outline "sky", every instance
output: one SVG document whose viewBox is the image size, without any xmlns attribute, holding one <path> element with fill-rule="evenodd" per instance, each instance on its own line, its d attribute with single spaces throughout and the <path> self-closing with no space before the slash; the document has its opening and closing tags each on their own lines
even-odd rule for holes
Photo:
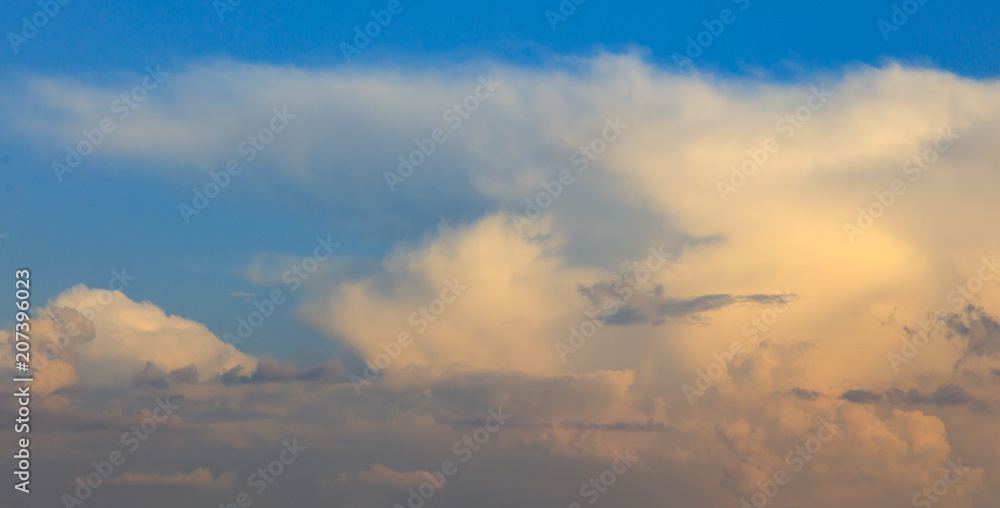
<svg viewBox="0 0 1000 508">
<path fill-rule="evenodd" d="M 622 5 L 599 0 L 495 3 L 388 1 L 352 3 L 226 1 L 99 3 L 5 3 L 0 21 L 0 273 L 29 269 L 33 363 L 31 494 L 5 486 L 0 497 L 27 506 L 177 506 L 550 506 L 995 507 L 1000 499 L 1000 445 L 993 434 L 1000 408 L 1000 244 L 993 232 L 1000 120 L 1000 13 L 985 2 L 759 2 L 752 0 Z M 15 291 L 2 293 L 0 374 L 15 378 Z M 0 438 L 12 454 L 20 432 L 5 423 Z M 18 411 L 14 398 L 0 402 L 4 419 Z M 117 450 L 125 462 L 100 467 Z"/>
</svg>

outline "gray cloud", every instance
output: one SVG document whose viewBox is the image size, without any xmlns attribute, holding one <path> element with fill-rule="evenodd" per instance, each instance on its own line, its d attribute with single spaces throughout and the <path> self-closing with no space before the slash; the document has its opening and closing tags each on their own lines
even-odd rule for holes
<svg viewBox="0 0 1000 508">
<path fill-rule="evenodd" d="M 635 293 L 627 298 L 627 303 L 620 306 L 616 312 L 607 318 L 607 323 L 611 325 L 628 325 L 643 324 L 660 325 L 669 320 L 699 320 L 702 314 L 736 305 L 747 305 L 766 306 L 791 302 L 798 297 L 794 294 L 755 294 L 747 295 L 713 294 L 684 298 L 666 297 L 662 285 L 656 285 L 647 290 L 635 289 Z M 613 282 L 600 282 L 587 286 L 581 285 L 577 291 L 589 300 L 592 305 L 599 306 L 607 299 L 624 300 L 621 293 L 615 291 L 617 284 L 627 283 L 627 277 Z"/>
<path fill-rule="evenodd" d="M 964 348 L 967 356 L 1000 358 L 1000 324 L 997 319 L 981 308 L 969 305 L 962 313 L 952 313 L 944 318 L 950 340 L 964 340 Z"/>
</svg>

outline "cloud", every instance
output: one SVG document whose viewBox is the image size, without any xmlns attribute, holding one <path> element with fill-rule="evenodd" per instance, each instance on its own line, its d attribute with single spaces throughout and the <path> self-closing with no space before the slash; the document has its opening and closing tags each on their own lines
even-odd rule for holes
<svg viewBox="0 0 1000 508">
<path fill-rule="evenodd" d="M 190 379 L 192 375 L 219 374 L 241 364 L 251 369 L 256 364 L 253 359 L 231 349 L 203 325 L 177 316 L 169 316 L 153 304 L 146 302 L 134 302 L 120 292 L 76 286 L 60 294 L 41 312 L 42 319 L 62 319 L 68 308 L 81 313 L 77 319 L 85 319 L 86 332 L 77 334 L 65 347 L 59 348 L 58 356 L 72 358 L 77 371 L 85 374 L 87 383 L 121 386 L 134 381 L 140 383 L 157 382 L 154 378 L 168 371 L 178 380 Z M 42 340 L 58 343 L 60 330 L 41 334 Z"/>
<path fill-rule="evenodd" d="M 225 384 L 257 384 L 261 383 L 301 381 L 308 382 L 342 382 L 346 380 L 346 370 L 338 358 L 331 359 L 321 364 L 302 370 L 288 363 L 280 363 L 267 356 L 262 356 L 258 360 L 255 370 L 248 374 L 243 374 L 244 368 L 241 364 L 223 373 L 219 379 Z"/>
<path fill-rule="evenodd" d="M 938 386 L 932 393 L 926 394 L 919 389 L 913 388 L 905 391 L 898 388 L 887 389 L 884 393 L 878 393 L 866 390 L 849 390 L 843 393 L 840 398 L 855 403 L 867 404 L 885 401 L 893 405 L 914 404 L 931 404 L 942 407 L 966 405 L 978 411 L 991 412 L 990 404 L 972 397 L 963 387 L 949 382 L 945 382 Z"/>
<path fill-rule="evenodd" d="M 352 473 L 343 473 L 337 478 L 336 483 L 346 484 L 359 483 L 382 485 L 386 485 L 398 488 L 414 487 L 428 480 L 430 473 L 426 471 L 418 471 L 406 472 L 396 471 L 386 467 L 379 463 L 374 463 L 369 470 Z"/>
<path fill-rule="evenodd" d="M 539 334 L 561 332 L 563 324 L 583 316 L 585 302 L 574 292 L 577 281 L 595 276 L 596 272 L 570 266 L 541 242 L 519 236 L 506 217 L 497 215 L 467 227 L 441 230 L 433 242 L 410 249 L 402 248 L 385 261 L 383 270 L 368 277 L 343 282 L 329 293 L 312 300 L 305 308 L 305 316 L 319 328 L 340 337 L 363 357 L 370 358 L 383 352 L 387 344 L 411 337 L 415 347 L 403 346 L 391 365 L 395 369 L 411 364 L 445 366 L 459 361 L 475 368 L 517 369 L 532 372 L 548 371 L 560 362 L 551 341 L 538 341 Z M 572 315 L 572 308 L 578 309 L 577 317 Z"/>
<path fill-rule="evenodd" d="M 955 339 L 962 338 L 966 341 L 965 347 L 966 355 L 974 357 L 1000 357 L 1000 325 L 994 317 L 980 308 L 970 306 L 962 313 L 953 313 L 945 318 L 950 337 Z"/>
<path fill-rule="evenodd" d="M 188 473 L 176 473 L 167 475 L 159 474 L 133 473 L 124 473 L 120 476 L 107 480 L 108 484 L 151 486 L 162 486 L 192 488 L 204 490 L 216 490 L 220 491 L 230 489 L 235 483 L 237 474 L 229 472 L 221 472 L 215 477 L 208 468 L 200 468 Z"/>
<path fill-rule="evenodd" d="M 296 314 L 341 346 L 335 356 L 306 365 L 234 352 L 201 324 L 114 292 L 75 287 L 54 298 L 34 322 L 38 344 L 65 343 L 40 380 L 49 417 L 39 426 L 41 448 L 65 466 L 84 470 L 167 393 L 183 401 L 184 412 L 149 441 L 160 467 L 195 472 L 200 481 L 220 483 L 208 472 L 265 466 L 290 435 L 309 445 L 312 464 L 284 475 L 268 494 L 291 504 L 314 505 L 315 488 L 348 507 L 397 502 L 383 485 L 405 487 L 453 456 L 452 447 L 498 406 L 515 415 L 461 473 L 462 486 L 442 494 L 441 506 L 549 506 L 562 504 L 625 448 L 643 457 L 629 488 L 614 491 L 620 505 L 649 506 L 652 499 L 694 506 L 735 506 L 780 470 L 791 470 L 786 455 L 816 436 L 825 419 L 843 426 L 773 500 L 775 506 L 803 506 L 821 497 L 842 506 L 900 506 L 944 474 L 947 462 L 962 456 L 972 467 L 945 502 L 964 508 L 996 506 L 1000 450 L 994 435 L 1000 366 L 995 345 L 999 288 L 990 282 L 946 319 L 945 333 L 933 335 L 897 373 L 886 361 L 934 310 L 950 304 L 951 291 L 978 271 L 983 253 L 1000 251 L 988 219 L 999 213 L 996 133 L 1000 127 L 1000 84 L 892 64 L 852 68 L 781 83 L 666 72 L 632 55 L 602 55 L 554 69 L 482 64 L 424 71 L 304 69 L 220 62 L 178 70 L 170 94 L 154 97 L 102 147 L 100 158 L 115 170 L 154 172 L 182 197 L 235 154 L 236 145 L 279 106 L 299 115 L 286 133 L 244 174 L 247 206 L 318 205 L 326 225 L 353 229 L 375 245 L 392 245 L 373 259 L 338 258 L 303 290 Z M 105 108 L 105 87 L 45 77 L 6 87 L 0 128 L 39 143 L 72 138 Z M 505 86 L 393 193 L 383 179 L 416 138 L 438 126 L 442 111 L 464 97 L 480 72 L 495 72 Z M 948 127 L 961 136 L 918 180 L 902 170 Z M 599 135 L 607 119 L 618 118 L 629 127 L 582 171 L 573 153 Z M 852 242 L 844 230 L 898 178 L 907 188 Z M 266 254 L 255 256 L 245 274 L 254 282 L 273 283 L 295 257 Z M 788 117 L 809 101 L 814 85 L 834 94 L 788 135 Z M 781 146 L 743 182 L 732 173 L 771 138 Z M 550 204 L 526 226 L 511 219 L 548 191 Z M 669 260 L 637 282 L 651 249 L 671 253 Z M 349 376 L 363 376 L 367 361 L 381 374 L 358 394 Z M 707 372 L 708 387 L 691 403 L 681 389 Z M 575 352 L 563 361 L 555 345 L 572 341 Z M 563 169 L 575 180 L 550 193 Z M 7 347 L 0 355 L 6 373 L 14 361 Z M 509 485 L 502 500 L 481 495 Z M 718 184 L 741 184 L 723 199 Z M 125 482 L 154 481 L 135 472 Z M 0 399 L 5 414 L 14 402 Z"/>
<path fill-rule="evenodd" d="M 682 298 L 664 296 L 665 287 L 658 285 L 647 291 L 640 291 L 628 297 L 628 304 L 609 318 L 608 324 L 624 324 L 628 325 L 642 323 L 663 324 L 665 319 L 678 320 L 700 320 L 704 313 L 734 305 L 782 305 L 797 298 L 795 294 L 781 294 L 767 295 L 763 294 L 743 295 L 716 294 Z M 621 299 L 621 295 L 614 289 L 629 279 L 622 278 L 613 282 L 600 282 L 587 287 L 580 287 L 579 292 L 590 300 L 595 305 L 599 305 L 608 298 Z"/>
<path fill-rule="evenodd" d="M 865 390 L 848 390 L 841 395 L 841 398 L 856 403 L 870 403 L 880 401 L 882 400 L 882 395 Z"/>
</svg>

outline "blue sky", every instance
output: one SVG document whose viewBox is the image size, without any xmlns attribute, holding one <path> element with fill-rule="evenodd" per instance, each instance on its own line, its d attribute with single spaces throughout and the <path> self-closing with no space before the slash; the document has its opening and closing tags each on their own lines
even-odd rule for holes
<svg viewBox="0 0 1000 508">
<path fill-rule="evenodd" d="M 354 37 L 353 28 L 371 20 L 369 11 L 385 9 L 387 2 L 243 2 L 220 20 L 210 2 L 103 2 L 89 5 L 70 1 L 44 31 L 15 55 L 9 46 L 3 47 L 3 68 L 63 73 L 86 76 L 119 69 L 139 69 L 155 61 L 169 68 L 200 58 L 228 57 L 238 61 L 309 66 L 341 65 L 345 63 L 339 44 Z M 699 59 L 703 65 L 731 72 L 746 72 L 757 69 L 780 76 L 799 69 L 831 68 L 858 62 L 876 65 L 887 58 L 924 63 L 974 77 L 996 76 L 1000 44 L 999 13 L 976 1 L 927 2 L 886 42 L 876 24 L 879 19 L 889 20 L 898 1 L 877 2 L 789 1 L 753 1 Z M 702 21 L 718 18 L 721 9 L 735 7 L 731 1 L 675 2 L 584 2 L 552 31 L 544 11 L 559 9 L 559 2 L 425 2 L 403 0 L 403 9 L 354 63 L 379 64 L 389 60 L 403 65 L 487 57 L 523 63 L 543 63 L 550 54 L 589 54 L 601 50 L 617 52 L 644 47 L 653 61 L 661 61 L 686 47 L 686 37 L 703 30 Z M 35 2 L 9 2 L 0 18 L 4 31 L 19 29 L 21 17 L 37 11 Z"/>
<path fill-rule="evenodd" d="M 347 62 L 339 45 L 354 38 L 354 28 L 371 21 L 369 11 L 386 9 L 386 2 L 246 2 L 219 17 L 210 2 L 68 2 L 53 19 L 15 53 L 10 44 L 0 46 L 0 81 L 10 84 L 31 75 L 53 75 L 98 85 L 126 72 L 140 72 L 150 64 L 175 72 L 190 64 L 222 60 L 313 68 L 439 68 L 486 59 L 526 67 L 543 67 L 567 56 L 591 56 L 601 52 L 636 52 L 655 65 L 672 69 L 674 53 L 679 53 L 727 8 L 738 18 L 702 50 L 695 63 L 703 71 L 778 81 L 865 64 L 877 66 L 890 59 L 934 67 L 977 78 L 994 77 L 1000 68 L 1000 12 L 983 10 L 981 2 L 928 2 L 885 41 L 877 20 L 891 20 L 893 2 L 671 2 L 623 3 L 587 0 L 552 28 L 545 11 L 559 11 L 559 2 L 403 2 L 402 9 L 361 53 Z M 253 197 L 227 194 L 191 227 L 178 221 L 174 209 L 182 184 L 156 175 L 134 174 L 91 161 L 60 187 L 45 168 L 59 148 L 23 150 L 17 139 L 9 139 L 0 149 L 10 160 L 0 166 L 0 187 L 8 237 L 0 250 L 31 261 L 41 274 L 37 298 L 49 298 L 76 282 L 104 288 L 107 271 L 124 265 L 138 277 L 127 293 L 137 299 L 156 299 L 165 310 L 204 322 L 221 335 L 248 304 L 224 294 L 255 289 L 238 270 L 258 252 L 295 252 L 294 246 L 320 231 L 339 236 L 345 254 L 378 260 L 401 238 L 352 228 L 346 215 L 315 213 L 320 204 L 304 201 L 299 211 L 278 205 L 262 210 L 246 205 Z M 262 330 L 261 336 L 294 335 L 303 347 L 329 352 L 330 344 L 285 311 Z M 474 205 L 443 210 L 419 220 L 423 227 L 411 229 L 402 239 L 415 241 L 440 219 L 453 225 L 472 219 L 484 210 Z M 40 9 L 35 2 L 9 2 L 0 15 L 0 29 L 14 31 Z M 287 348 L 274 347 L 274 355 L 288 357 Z M 13 257 L 4 255 L 3 268 L 8 269 Z"/>
</svg>

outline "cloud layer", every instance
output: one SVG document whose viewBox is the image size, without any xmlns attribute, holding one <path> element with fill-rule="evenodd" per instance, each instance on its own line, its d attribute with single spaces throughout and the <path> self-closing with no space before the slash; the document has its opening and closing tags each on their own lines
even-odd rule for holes
<svg viewBox="0 0 1000 508">
<path fill-rule="evenodd" d="M 175 498 L 148 500 L 150 507 L 186 502 L 228 503 L 295 438 L 308 449 L 259 495 L 262 504 L 392 506 L 451 459 L 458 467 L 432 501 L 441 506 L 567 506 L 582 495 L 581 487 L 627 450 L 641 458 L 600 500 L 624 506 L 737 506 L 763 492 L 769 506 L 905 507 L 947 475 L 956 460 L 967 466 L 938 505 L 985 508 L 1000 502 L 1000 446 L 995 438 L 1000 380 L 998 238 L 990 234 L 996 202 L 1000 84 L 896 65 L 854 69 L 783 83 L 664 72 L 633 56 L 604 55 L 536 70 L 493 64 L 422 71 L 309 70 L 216 62 L 175 71 L 163 89 L 101 145 L 94 156 L 116 170 L 144 172 L 177 188 L 179 203 L 238 153 L 240 140 L 266 126 L 274 107 L 298 115 L 239 179 L 248 183 L 227 206 L 287 206 L 299 200 L 322 205 L 339 225 L 398 243 L 377 261 L 342 258 L 306 285 L 296 314 L 342 346 L 340 356 L 308 365 L 287 364 L 233 350 L 204 326 L 115 292 L 74 286 L 49 302 L 34 321 L 36 347 L 56 350 L 37 382 L 40 410 L 52 413 L 39 427 L 39 473 L 51 503 L 119 443 L 121 433 L 152 415 L 158 398 L 170 396 L 182 406 L 98 494 L 108 503 L 137 500 L 136 486 L 175 492 Z M 38 76 L 6 91 L 4 130 L 36 144 L 53 135 L 69 144 L 104 115 L 109 88 Z M 384 177 L 437 129 L 448 135 L 393 191 Z M 465 460 L 460 442 L 487 424 L 491 409 L 513 415 Z M 489 75 L 501 84 L 454 128 L 453 114 Z M 256 263 L 251 270 L 256 281 L 278 281 L 270 265 Z M 75 171 L 72 178 L 97 178 L 102 170 L 93 168 Z M 768 496 L 779 471 L 789 479 Z"/>
</svg>

